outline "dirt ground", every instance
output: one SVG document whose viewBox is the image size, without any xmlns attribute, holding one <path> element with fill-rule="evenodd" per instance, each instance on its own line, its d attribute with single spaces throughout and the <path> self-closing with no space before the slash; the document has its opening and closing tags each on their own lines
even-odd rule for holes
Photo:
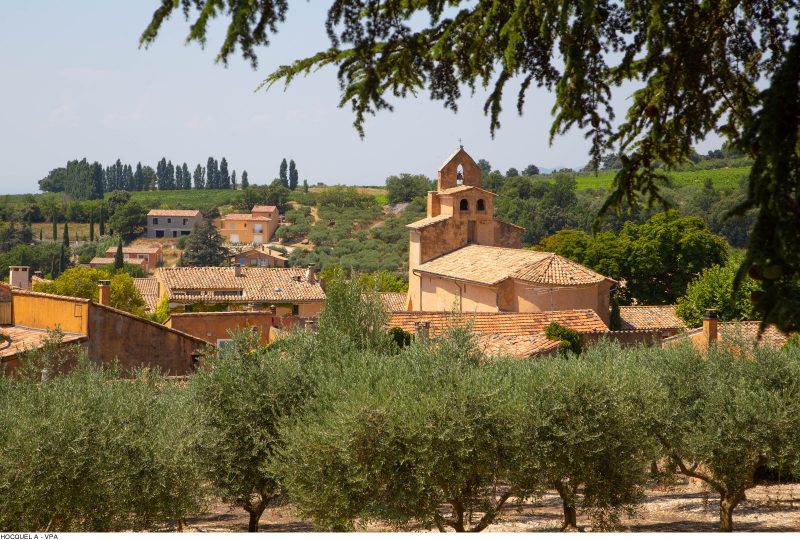
<svg viewBox="0 0 800 540">
<path fill-rule="evenodd" d="M 622 518 L 623 530 L 637 532 L 712 532 L 718 529 L 719 497 L 699 486 L 685 483 L 669 488 L 649 489 L 637 515 L 632 518 Z M 800 531 L 800 484 L 782 484 L 780 485 L 760 486 L 748 491 L 748 499 L 739 504 L 734 514 L 734 531 L 787 532 Z M 497 521 L 486 530 L 490 532 L 513 532 L 558 531 L 561 523 L 561 502 L 555 492 L 549 492 L 533 502 L 514 503 L 507 506 Z M 247 514 L 243 511 L 217 502 L 212 504 L 207 512 L 187 519 L 187 530 L 201 532 L 241 532 L 247 530 Z M 313 530 L 311 522 L 301 518 L 291 506 L 283 505 L 267 509 L 261 519 L 260 532 L 301 532 Z M 365 531 L 392 531 L 381 524 L 370 524 L 358 529 Z M 587 531 L 591 529 L 586 515 L 579 512 L 578 525 Z M 427 529 L 418 529 L 421 533 Z"/>
<path fill-rule="evenodd" d="M 177 239 L 173 238 L 154 238 L 138 237 L 129 244 L 132 247 L 161 247 L 164 267 L 171 267 L 175 266 L 181 255 L 182 251 L 176 247 Z"/>
</svg>

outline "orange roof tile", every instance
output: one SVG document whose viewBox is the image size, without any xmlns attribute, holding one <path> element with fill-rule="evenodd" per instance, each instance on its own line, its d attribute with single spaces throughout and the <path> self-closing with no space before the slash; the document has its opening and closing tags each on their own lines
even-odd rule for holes
<svg viewBox="0 0 800 540">
<path fill-rule="evenodd" d="M 146 311 L 150 312 L 154 311 L 160 299 L 159 294 L 159 284 L 157 278 L 133 278 L 134 284 L 139 291 L 146 304 Z"/>
<path fill-rule="evenodd" d="M 271 221 L 271 218 L 263 216 L 254 216 L 251 214 L 236 214 L 232 213 L 224 215 L 222 218 L 223 221 Z"/>
<path fill-rule="evenodd" d="M 621 330 L 665 329 L 682 329 L 686 327 L 682 321 L 675 313 L 675 305 L 643 305 L 641 306 L 621 306 L 620 311 L 622 322 Z"/>
<path fill-rule="evenodd" d="M 492 192 L 477 186 L 465 185 L 462 185 L 442 190 L 437 193 L 443 195 L 451 195 L 472 190 L 476 190 L 492 195 L 496 195 Z"/>
<path fill-rule="evenodd" d="M 277 211 L 277 207 L 273 205 L 255 205 L 251 210 L 251 212 L 275 212 Z"/>
<path fill-rule="evenodd" d="M 94 257 L 89 264 L 102 265 L 114 264 L 116 258 L 112 257 Z M 144 259 L 124 257 L 123 260 L 125 263 L 137 265 L 142 266 L 148 262 Z"/>
<path fill-rule="evenodd" d="M 407 293 L 387 292 L 372 292 L 365 294 L 375 295 L 379 297 L 387 313 L 392 313 L 405 311 L 407 304 Z"/>
<path fill-rule="evenodd" d="M 150 247 L 142 246 L 138 247 L 130 246 L 126 246 L 122 248 L 123 254 L 156 254 L 162 251 L 160 247 Z M 106 252 L 106 254 L 112 254 L 112 255 L 116 253 L 117 247 L 109 247 Z"/>
<path fill-rule="evenodd" d="M 760 321 L 735 321 L 733 322 L 720 322 L 718 325 L 718 334 L 721 339 L 730 342 L 744 341 L 745 342 L 755 343 L 759 346 L 773 347 L 778 348 L 786 344 L 790 337 L 773 325 L 768 325 L 759 338 L 758 334 L 761 323 Z"/>
<path fill-rule="evenodd" d="M 16 326 L 0 326 L 0 332 L 10 338 L 10 340 L 0 344 L 0 358 L 12 356 L 27 351 L 39 348 L 51 333 L 49 330 L 38 329 Z M 86 340 L 87 336 L 82 334 L 64 333 L 62 343 L 72 343 Z"/>
<path fill-rule="evenodd" d="M 177 268 L 158 268 L 155 274 L 166 288 L 170 301 L 186 303 L 203 302 L 276 303 L 325 301 L 325 294 L 318 281 L 309 284 L 305 279 L 305 268 L 272 268 L 252 267 L 240 268 L 242 276 L 235 276 L 235 267 L 179 267 Z M 215 291 L 228 291 L 235 294 L 214 295 Z"/>
<path fill-rule="evenodd" d="M 415 222 L 406 225 L 406 227 L 413 229 L 420 229 L 434 224 L 445 221 L 451 218 L 453 216 L 444 215 L 440 215 L 434 217 L 424 218 Z"/>
<path fill-rule="evenodd" d="M 472 313 L 431 312 L 411 312 L 407 311 L 391 313 L 388 322 L 388 327 L 398 327 L 412 334 L 415 330 L 414 322 L 428 321 L 432 324 L 430 331 L 432 336 L 440 335 L 449 327 L 471 324 L 471 330 L 476 333 L 487 334 L 518 335 L 531 335 L 543 332 L 552 321 L 582 333 L 593 332 L 608 332 L 607 326 L 592 309 L 518 313 L 510 313 L 482 312 Z"/>
<path fill-rule="evenodd" d="M 555 254 L 530 250 L 478 245 L 473 244 L 463 247 L 431 260 L 417 267 L 416 271 L 454 279 L 460 279 L 492 286 L 508 278 L 544 285 L 584 285 L 602 282 L 610 279 L 575 262 Z"/>
<path fill-rule="evenodd" d="M 537 334 L 520 336 L 516 335 L 498 334 L 494 334 L 482 335 L 478 337 L 478 345 L 487 356 L 508 356 L 521 358 L 525 358 L 555 352 L 559 346 L 559 342 L 548 339 L 542 332 Z"/>
<path fill-rule="evenodd" d="M 197 217 L 201 216 L 201 212 L 198 210 L 188 210 L 166 209 L 151 209 L 147 215 L 150 216 L 156 216 L 179 217 Z"/>
</svg>

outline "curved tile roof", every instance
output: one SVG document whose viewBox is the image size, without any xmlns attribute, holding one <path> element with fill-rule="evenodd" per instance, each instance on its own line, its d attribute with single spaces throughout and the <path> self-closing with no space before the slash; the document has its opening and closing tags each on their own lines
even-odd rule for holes
<svg viewBox="0 0 800 540">
<path fill-rule="evenodd" d="M 575 262 L 555 254 L 530 250 L 477 245 L 468 245 L 431 260 L 417 267 L 418 271 L 453 279 L 461 279 L 488 285 L 493 285 L 510 278 L 537 284 L 566 286 L 573 285 L 585 285 L 599 283 L 610 279 Z"/>
</svg>

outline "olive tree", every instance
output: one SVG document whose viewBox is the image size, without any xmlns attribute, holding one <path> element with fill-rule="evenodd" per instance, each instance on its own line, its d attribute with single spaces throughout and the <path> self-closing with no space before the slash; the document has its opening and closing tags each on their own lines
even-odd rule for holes
<svg viewBox="0 0 800 540">
<path fill-rule="evenodd" d="M 234 343 L 219 351 L 218 359 L 213 353 L 206 358 L 206 367 L 190 379 L 189 390 L 201 415 L 205 441 L 200 450 L 203 469 L 218 495 L 225 501 L 240 507 L 249 513 L 249 532 L 258 531 L 260 517 L 270 502 L 281 494 L 280 486 L 268 462 L 280 441 L 276 428 L 280 419 L 291 414 L 299 408 L 308 394 L 308 380 L 301 364 L 289 357 L 277 353 L 254 350 L 258 337 L 245 330 L 234 336 Z"/>
<path fill-rule="evenodd" d="M 563 529 L 577 530 L 577 510 L 579 506 L 587 511 L 595 528 L 608 529 L 618 526 L 620 514 L 632 515 L 642 495 L 650 461 L 654 458 L 655 445 L 647 430 L 647 411 L 651 409 L 652 397 L 645 372 L 633 362 L 624 361 L 619 346 L 604 344 L 590 348 L 579 357 L 573 356 L 561 361 L 532 362 L 515 374 L 520 386 L 518 411 L 524 426 L 521 430 L 523 444 L 542 452 L 543 469 L 549 486 L 557 491 L 562 500 L 564 517 Z"/>
<path fill-rule="evenodd" d="M 353 530 L 357 521 L 381 521 L 404 530 L 413 524 L 462 531 L 482 531 L 495 520 L 511 497 L 524 497 L 537 486 L 515 484 L 508 482 L 520 459 L 530 464 L 539 458 L 534 447 L 521 448 L 514 410 L 507 390 L 509 379 L 503 369 L 478 364 L 467 333 L 453 334 L 436 344 L 415 342 L 394 357 L 367 352 L 354 357 L 337 377 L 330 377 L 321 388 L 316 404 L 300 417 L 284 426 L 285 447 L 277 454 L 281 477 L 290 497 L 304 515 L 313 518 L 316 528 L 327 530 Z"/>
<path fill-rule="evenodd" d="M 202 436 L 198 429 L 193 408 L 182 388 L 155 375 L 142 372 L 133 380 L 120 380 L 118 371 L 89 366 L 84 356 L 71 372 L 61 375 L 51 372 L 42 380 L 24 377 L 24 369 L 14 378 L 0 378 L 0 530 L 112 531 L 153 529 L 178 520 L 200 509 L 204 494 L 194 451 Z"/>
<path fill-rule="evenodd" d="M 754 486 L 754 473 L 762 466 L 789 468 L 797 466 L 800 455 L 800 361 L 796 349 L 748 348 L 743 344 L 739 346 L 712 347 L 705 355 L 688 346 L 639 352 L 648 365 L 662 394 L 654 413 L 652 429 L 665 454 L 683 474 L 703 481 L 720 496 L 720 531 L 733 530 L 733 514 L 736 507 L 745 497 L 746 491 Z"/>
</svg>

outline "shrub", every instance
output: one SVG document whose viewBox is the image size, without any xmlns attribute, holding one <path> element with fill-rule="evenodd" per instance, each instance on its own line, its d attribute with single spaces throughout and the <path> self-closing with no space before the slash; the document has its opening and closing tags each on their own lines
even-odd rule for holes
<svg viewBox="0 0 800 540">
<path fill-rule="evenodd" d="M 202 439 L 191 405 L 180 388 L 155 376 L 141 375 L 133 380 L 118 380 L 117 373 L 90 366 L 84 361 L 68 375 L 54 377 L 41 384 L 29 379 L 15 380 L 0 378 L 0 487 L 0 530 L 112 531 L 153 529 L 168 520 L 177 520 L 199 509 L 203 494 L 193 449 Z"/>
<path fill-rule="evenodd" d="M 559 349 L 560 354 L 566 356 L 568 351 L 580 356 L 583 345 L 583 338 L 581 334 L 574 330 L 565 327 L 554 321 L 549 324 L 545 329 L 545 336 L 551 340 L 560 342 Z"/>
</svg>

